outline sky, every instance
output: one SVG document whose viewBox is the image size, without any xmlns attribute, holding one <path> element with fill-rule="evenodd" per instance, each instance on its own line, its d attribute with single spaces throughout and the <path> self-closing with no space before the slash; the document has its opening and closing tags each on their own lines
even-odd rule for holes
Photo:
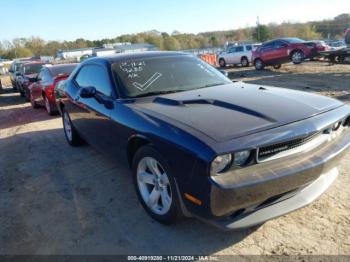
<svg viewBox="0 0 350 262">
<path fill-rule="evenodd" d="M 350 13 L 350 7 L 349 0 L 295 0 L 291 1 L 273 0 L 147 0 L 18 0 L 0 0 L 0 40 L 11 40 L 17 37 L 25 37 L 38 36 L 46 40 L 73 40 L 79 38 L 94 40 L 114 37 L 124 34 L 143 32 L 155 29 L 159 31 L 171 33 L 175 30 L 185 33 L 194 33 L 210 31 L 235 29 L 255 25 L 258 15 L 261 23 L 266 24 L 272 22 L 280 23 L 284 21 L 301 22 L 319 20 L 331 18 L 342 13 Z"/>
</svg>

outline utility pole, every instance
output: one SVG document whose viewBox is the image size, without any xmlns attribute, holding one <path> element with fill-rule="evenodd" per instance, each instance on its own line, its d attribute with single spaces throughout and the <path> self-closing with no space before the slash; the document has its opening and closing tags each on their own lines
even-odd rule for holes
<svg viewBox="0 0 350 262">
<path fill-rule="evenodd" d="M 260 41 L 260 27 L 259 16 L 257 16 L 257 23 L 256 21 L 257 25 L 257 39 L 259 43 Z"/>
</svg>

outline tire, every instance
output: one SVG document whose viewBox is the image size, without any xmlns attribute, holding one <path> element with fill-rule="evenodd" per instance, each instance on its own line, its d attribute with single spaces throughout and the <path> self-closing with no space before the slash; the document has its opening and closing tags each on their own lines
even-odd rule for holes
<svg viewBox="0 0 350 262">
<path fill-rule="evenodd" d="M 24 92 L 26 101 L 31 102 L 30 97 L 30 92 L 28 89 Z"/>
<path fill-rule="evenodd" d="M 241 65 L 244 67 L 249 67 L 250 64 L 248 59 L 246 58 L 248 57 L 242 57 L 241 60 Z"/>
<path fill-rule="evenodd" d="M 272 68 L 277 69 L 279 69 L 283 66 L 280 64 L 276 64 L 272 66 L 274 67 Z"/>
<path fill-rule="evenodd" d="M 182 216 L 176 185 L 170 168 L 160 153 L 150 146 L 144 146 L 137 151 L 133 159 L 132 164 L 133 181 L 138 198 L 141 204 L 150 217 L 163 224 L 173 224 L 179 221 Z"/>
<path fill-rule="evenodd" d="M 72 124 L 71 120 L 68 113 L 63 109 L 62 117 L 64 133 L 67 141 L 70 145 L 75 147 L 83 144 L 83 141 L 76 130 Z"/>
<path fill-rule="evenodd" d="M 263 70 L 265 66 L 262 60 L 260 59 L 256 59 L 254 63 L 256 71 L 257 70 Z"/>
<path fill-rule="evenodd" d="M 219 61 L 219 66 L 222 68 L 226 67 L 226 61 L 222 58 L 220 58 Z"/>
<path fill-rule="evenodd" d="M 20 95 L 20 97 L 25 97 L 25 94 L 22 88 L 18 88 Z"/>
<path fill-rule="evenodd" d="M 50 116 L 52 116 L 56 114 L 56 111 L 53 109 L 51 104 L 46 95 L 43 95 L 45 108 L 47 112 Z"/>
<path fill-rule="evenodd" d="M 35 109 L 39 108 L 39 106 L 34 99 L 30 93 L 30 102 L 33 109 Z"/>
<path fill-rule="evenodd" d="M 305 57 L 304 53 L 302 51 L 298 50 L 296 51 L 294 51 L 291 55 L 291 59 L 294 64 L 300 64 L 304 61 Z"/>
</svg>

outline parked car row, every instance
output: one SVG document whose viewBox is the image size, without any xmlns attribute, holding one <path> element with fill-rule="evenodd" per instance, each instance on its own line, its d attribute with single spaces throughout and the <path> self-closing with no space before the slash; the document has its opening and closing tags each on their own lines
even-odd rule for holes
<svg viewBox="0 0 350 262">
<path fill-rule="evenodd" d="M 223 52 L 218 55 L 218 63 L 220 67 L 225 67 L 228 65 L 242 65 L 243 67 L 247 67 L 251 64 L 253 64 L 257 70 L 261 70 L 268 66 L 272 66 L 276 69 L 280 68 L 283 63 L 293 62 L 295 64 L 300 64 L 306 59 L 312 59 L 318 56 L 319 52 L 331 50 L 330 48 L 323 40 L 307 41 L 297 38 L 282 38 L 266 42 L 262 44 L 239 44 L 235 46 L 231 46 L 226 52 Z"/>
<path fill-rule="evenodd" d="M 26 59 L 24 60 L 19 60 L 12 63 L 10 70 L 10 74 L 13 87 L 14 90 L 19 92 L 22 97 L 31 102 L 32 107 L 35 108 L 44 107 L 49 115 L 53 115 L 58 113 L 54 91 L 55 86 L 61 81 L 67 79 L 76 66 L 78 64 L 62 64 L 54 65 L 35 59 Z"/>
</svg>

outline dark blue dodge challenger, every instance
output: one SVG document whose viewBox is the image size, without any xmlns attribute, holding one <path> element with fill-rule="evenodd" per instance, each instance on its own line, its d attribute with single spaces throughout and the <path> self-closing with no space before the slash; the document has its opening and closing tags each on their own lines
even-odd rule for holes
<svg viewBox="0 0 350 262">
<path fill-rule="evenodd" d="M 182 216 L 193 216 L 225 229 L 236 229 L 255 225 L 305 206 L 321 195 L 338 176 L 337 162 L 350 146 L 350 108 L 337 100 L 292 90 L 241 83 L 233 83 L 213 67 L 190 55 L 172 52 L 150 52 L 134 54 L 125 54 L 102 58 L 89 59 L 80 64 L 58 91 L 60 97 L 57 102 L 62 115 L 65 135 L 69 144 L 76 146 L 85 141 L 117 161 L 127 161 L 131 167 L 137 194 L 142 205 L 150 216 L 162 223 L 174 223 Z"/>
</svg>

